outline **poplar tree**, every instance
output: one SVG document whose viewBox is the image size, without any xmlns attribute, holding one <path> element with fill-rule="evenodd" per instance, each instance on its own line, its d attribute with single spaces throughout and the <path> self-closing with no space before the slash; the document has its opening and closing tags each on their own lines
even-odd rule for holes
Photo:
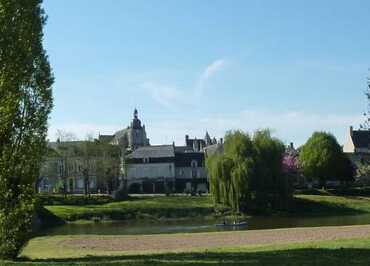
<svg viewBox="0 0 370 266">
<path fill-rule="evenodd" d="M 42 45 L 43 33 L 42 29 L 46 21 L 46 16 L 41 6 L 43 0 L 0 0 L 0 258 L 14 258 L 27 241 L 29 236 L 34 210 L 34 185 L 39 173 L 43 154 L 46 150 L 47 121 L 52 107 L 52 94 L 51 87 L 53 83 L 53 77 L 46 53 Z"/>
</svg>

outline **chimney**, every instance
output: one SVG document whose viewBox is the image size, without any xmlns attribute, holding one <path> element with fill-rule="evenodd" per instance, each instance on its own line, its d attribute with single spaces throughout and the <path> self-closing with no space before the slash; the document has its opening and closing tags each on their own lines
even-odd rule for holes
<svg viewBox="0 0 370 266">
<path fill-rule="evenodd" d="M 352 138 L 353 134 L 353 126 L 350 126 L 349 129 L 349 134 Z"/>
<path fill-rule="evenodd" d="M 290 142 L 290 148 L 293 149 L 294 149 L 294 143 L 292 142 Z"/>
<path fill-rule="evenodd" d="M 223 144 L 223 138 L 220 138 L 220 144 Z"/>
</svg>

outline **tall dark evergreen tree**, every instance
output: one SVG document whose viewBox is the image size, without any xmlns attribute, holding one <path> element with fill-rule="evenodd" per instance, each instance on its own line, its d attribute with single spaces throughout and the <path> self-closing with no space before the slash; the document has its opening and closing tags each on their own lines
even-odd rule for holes
<svg viewBox="0 0 370 266">
<path fill-rule="evenodd" d="M 42 156 L 46 149 L 47 122 L 52 106 L 52 91 L 53 77 L 46 53 L 42 44 L 43 34 L 42 30 L 46 20 L 46 16 L 41 6 L 43 0 L 0 0 L 0 257 L 7 258 L 14 258 L 28 239 L 34 210 L 34 185 L 39 173 Z"/>
</svg>

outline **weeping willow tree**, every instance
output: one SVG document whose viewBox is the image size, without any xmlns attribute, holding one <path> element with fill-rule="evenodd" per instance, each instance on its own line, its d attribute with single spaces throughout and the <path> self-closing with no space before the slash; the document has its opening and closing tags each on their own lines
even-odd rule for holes
<svg viewBox="0 0 370 266">
<path fill-rule="evenodd" d="M 248 196 L 248 187 L 249 179 L 253 173 L 253 158 L 252 160 L 253 148 L 250 136 L 240 131 L 236 131 L 234 132 L 229 132 L 225 138 L 224 154 L 215 154 L 209 157 L 206 162 L 210 183 L 210 190 L 215 203 L 223 204 L 231 207 L 234 213 L 240 211 L 241 204 Z"/>
<path fill-rule="evenodd" d="M 225 137 L 224 152 L 221 154 L 213 154 L 207 158 L 206 165 L 209 177 L 210 189 L 215 204 L 222 204 L 230 207 L 234 213 L 238 213 L 252 207 L 263 208 L 278 206 L 284 194 L 291 193 L 286 188 L 286 178 L 282 173 L 282 158 L 284 150 L 284 146 L 280 140 L 273 138 L 268 130 L 256 131 L 252 137 L 246 133 L 239 131 L 229 132 Z"/>
<path fill-rule="evenodd" d="M 290 190 L 291 186 L 288 181 L 288 176 L 283 173 L 283 155 L 285 151 L 285 146 L 279 139 L 272 137 L 269 130 L 259 130 L 261 131 L 256 131 L 253 137 L 253 142 L 255 149 L 255 169 L 256 173 L 255 177 L 252 181 L 250 189 L 253 191 L 254 200 L 253 205 L 258 209 L 284 209 L 291 194 Z"/>
<path fill-rule="evenodd" d="M 244 203 L 250 198 L 249 191 L 249 179 L 253 176 L 254 172 L 253 167 L 253 161 L 250 157 L 245 159 L 238 162 L 233 162 L 236 164 L 232 170 L 231 175 L 231 187 L 229 197 L 229 203 L 235 212 L 239 213 L 241 209 L 245 209 Z"/>
<path fill-rule="evenodd" d="M 219 177 L 222 175 L 222 171 L 220 171 L 221 167 L 220 166 L 220 161 L 222 157 L 223 156 L 218 154 L 214 154 L 212 155 L 206 159 L 206 165 L 208 172 L 210 190 L 214 204 L 221 203 L 222 198 L 221 195 L 221 189 Z"/>
</svg>

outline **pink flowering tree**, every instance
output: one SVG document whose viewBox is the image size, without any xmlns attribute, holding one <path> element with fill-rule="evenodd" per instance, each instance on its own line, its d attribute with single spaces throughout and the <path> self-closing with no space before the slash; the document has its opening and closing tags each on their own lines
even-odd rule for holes
<svg viewBox="0 0 370 266">
<path fill-rule="evenodd" d="M 291 175 L 296 175 L 298 172 L 299 168 L 298 153 L 294 151 L 289 151 L 284 154 L 282 162 L 282 168 L 284 173 Z"/>
</svg>

